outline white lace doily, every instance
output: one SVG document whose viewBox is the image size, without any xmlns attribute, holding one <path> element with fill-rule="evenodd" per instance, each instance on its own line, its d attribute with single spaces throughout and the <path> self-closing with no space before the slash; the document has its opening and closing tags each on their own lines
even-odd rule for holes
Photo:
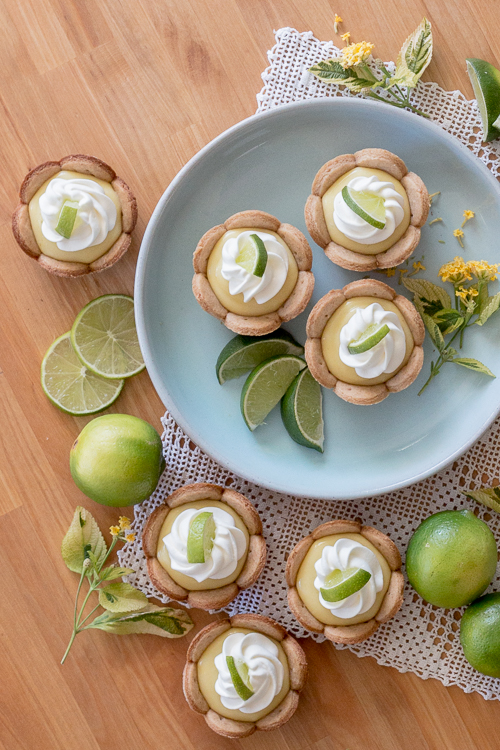
<svg viewBox="0 0 500 750">
<path fill-rule="evenodd" d="M 404 554 L 413 531 L 425 517 L 440 510 L 470 508 L 473 503 L 460 494 L 460 488 L 476 488 L 500 477 L 500 418 L 465 455 L 445 471 L 411 487 L 389 494 L 355 501 L 313 500 L 274 493 L 247 482 L 219 466 L 191 442 L 167 413 L 162 420 L 164 450 L 167 468 L 155 493 L 135 509 L 134 530 L 138 533 L 136 542 L 126 545 L 119 554 L 120 563 L 137 571 L 129 580 L 148 596 L 167 601 L 152 585 L 148 578 L 140 538 L 145 520 L 170 492 L 187 482 L 206 481 L 234 487 L 252 501 L 261 515 L 268 548 L 267 565 L 257 584 L 241 594 L 226 610 L 231 614 L 241 611 L 257 612 L 274 618 L 299 637 L 324 638 L 304 631 L 287 608 L 284 570 L 287 556 L 297 542 L 319 524 L 336 517 L 355 519 L 386 532 Z M 437 678 L 447 685 L 458 685 L 466 692 L 478 691 L 485 699 L 500 699 L 500 680 L 483 676 L 471 668 L 464 658 L 459 641 L 459 622 L 463 610 L 443 610 L 424 603 L 407 583 L 403 607 L 394 619 L 382 626 L 366 642 L 348 648 L 359 656 L 373 656 L 379 664 L 395 667 L 401 672 L 411 671 L 423 678 Z M 309 32 L 301 34 L 292 29 L 282 29 L 276 33 L 277 44 L 269 53 L 270 65 L 263 74 L 264 87 L 258 96 L 259 111 L 304 98 L 347 95 L 346 90 L 324 84 L 307 74 L 307 68 L 317 61 L 331 57 L 338 51 L 331 42 L 321 43 Z M 482 146 L 479 132 L 480 122 L 475 102 L 468 102 L 460 92 L 446 92 L 434 83 L 419 84 L 413 101 L 434 120 L 468 146 L 497 174 L 499 153 L 493 146 Z M 500 516 L 475 505 L 478 516 L 488 523 L 496 537 L 500 540 Z M 500 577 L 498 573 L 489 590 L 500 590 Z"/>
</svg>

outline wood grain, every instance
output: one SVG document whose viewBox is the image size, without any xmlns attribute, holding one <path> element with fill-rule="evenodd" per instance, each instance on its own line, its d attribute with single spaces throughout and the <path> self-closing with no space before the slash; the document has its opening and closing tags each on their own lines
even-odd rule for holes
<svg viewBox="0 0 500 750">
<path fill-rule="evenodd" d="M 473 96 L 464 67 L 466 56 L 480 56 L 494 63 L 500 58 L 499 7 L 493 0 L 473 4 L 471 0 L 379 0 L 338 3 L 330 0 L 138 0 L 0 0 L 0 244 L 0 602 L 0 747 L 5 750 L 92 750 L 183 748 L 187 750 L 234 748 L 268 750 L 468 750 L 497 747 L 499 704 L 377 665 L 374 660 L 304 640 L 311 674 L 295 717 L 281 730 L 234 743 L 210 733 L 202 719 L 189 711 L 182 695 L 181 676 L 188 640 L 169 641 L 148 636 L 117 637 L 97 632 L 80 635 L 64 667 L 58 665 L 69 635 L 76 579 L 61 562 L 60 543 L 76 505 L 83 502 L 106 528 L 116 519 L 116 512 L 88 501 L 71 481 L 68 464 L 69 447 L 87 420 L 63 415 L 46 400 L 39 385 L 40 361 L 52 340 L 70 328 L 76 313 L 88 300 L 107 292 L 133 293 L 134 270 L 141 237 L 156 202 L 179 169 L 205 144 L 229 126 L 254 113 L 268 48 L 274 44 L 273 30 L 286 25 L 313 32 L 320 39 L 332 39 L 334 11 L 340 13 L 354 38 L 374 41 L 378 57 L 393 59 L 400 45 L 424 14 L 433 22 L 436 52 L 424 78 Z M 70 281 L 48 275 L 18 249 L 10 231 L 10 218 L 24 173 L 40 162 L 76 152 L 95 154 L 113 166 L 133 188 L 139 203 L 139 221 L 131 250 L 116 266 L 100 275 Z M 159 428 L 163 408 L 145 372 L 129 382 L 112 411 L 137 414 Z M 214 617 L 195 611 L 196 631 Z"/>
</svg>

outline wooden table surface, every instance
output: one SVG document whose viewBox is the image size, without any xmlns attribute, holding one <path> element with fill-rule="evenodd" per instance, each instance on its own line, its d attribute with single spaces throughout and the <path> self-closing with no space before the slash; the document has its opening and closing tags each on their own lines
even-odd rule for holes
<svg viewBox="0 0 500 750">
<path fill-rule="evenodd" d="M 433 23 L 436 52 L 424 78 L 473 96 L 465 70 L 465 57 L 478 56 L 494 62 L 500 60 L 499 9 L 495 0 L 474 3 L 469 0 L 349 0 L 202 0 L 0 0 L 0 173 L 0 645 L 0 747 L 10 750 L 185 749 L 245 747 L 279 750 L 398 750 L 498 748 L 499 705 L 472 694 L 377 665 L 374 660 L 304 640 L 311 673 L 296 716 L 282 729 L 236 742 L 219 738 L 185 705 L 180 678 L 189 637 L 175 641 L 146 636 L 116 637 L 95 631 L 79 635 L 64 667 L 58 664 L 69 637 L 77 576 L 65 569 L 59 547 L 76 505 L 84 503 L 107 529 L 117 514 L 86 499 L 72 482 L 68 463 L 69 447 L 87 420 L 68 417 L 50 404 L 40 388 L 39 369 L 43 354 L 54 339 L 69 329 L 79 308 L 98 295 L 111 292 L 133 293 L 134 273 L 141 237 L 156 202 L 179 169 L 210 139 L 254 112 L 267 50 L 274 44 L 273 30 L 288 25 L 331 40 L 335 10 L 355 39 L 375 42 L 377 56 L 393 60 L 402 42 L 425 14 Z M 20 251 L 12 237 L 10 220 L 22 176 L 36 164 L 74 152 L 93 154 L 110 163 L 135 191 L 139 206 L 139 221 L 131 250 L 119 264 L 102 274 L 70 281 L 48 275 Z M 128 383 L 112 411 L 136 414 L 159 428 L 163 407 L 145 371 Z M 195 610 L 196 630 L 214 617 Z"/>
</svg>

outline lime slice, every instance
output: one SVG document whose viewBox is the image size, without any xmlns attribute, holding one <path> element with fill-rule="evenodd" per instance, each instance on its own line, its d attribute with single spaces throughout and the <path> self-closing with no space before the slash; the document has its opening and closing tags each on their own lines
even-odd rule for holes
<svg viewBox="0 0 500 750">
<path fill-rule="evenodd" d="M 82 364 L 74 352 L 69 332 L 56 339 L 44 356 L 41 367 L 41 381 L 42 387 L 49 400 L 63 411 L 69 414 L 77 416 L 89 415 L 103 410 L 110 406 L 118 397 L 124 385 L 124 380 L 117 380 L 103 379 L 88 371 Z"/>
<path fill-rule="evenodd" d="M 321 597 L 326 601 L 331 602 L 340 601 L 355 593 L 365 586 L 372 574 L 360 568 L 350 568 L 343 571 L 339 570 L 334 570 L 325 580 L 326 588 L 320 588 Z"/>
<path fill-rule="evenodd" d="M 133 298 L 119 294 L 108 294 L 95 299 L 86 305 L 77 316 L 71 331 L 71 341 L 80 360 L 88 369 L 104 378 L 128 378 L 142 371 L 145 367 L 139 345 L 135 323 Z"/>
<path fill-rule="evenodd" d="M 475 58 L 466 59 L 468 73 L 474 92 L 480 114 L 485 142 L 493 140 L 500 137 L 500 130 L 498 125 L 500 113 L 500 71 L 491 64 L 483 60 Z"/>
<path fill-rule="evenodd" d="M 191 522 L 189 529 L 187 541 L 187 559 L 189 563 L 204 563 L 209 557 L 212 550 L 216 527 L 212 512 L 203 512 L 196 515 Z"/>
<path fill-rule="evenodd" d="M 387 324 L 373 324 L 369 326 L 359 338 L 352 341 L 348 344 L 348 349 L 349 353 L 354 354 L 362 353 L 371 349 L 375 346 L 388 334 L 390 330 Z"/>
<path fill-rule="evenodd" d="M 270 357 L 282 354 L 289 354 L 302 355 L 305 349 L 294 340 L 292 336 L 284 329 L 279 330 L 258 338 L 248 336 L 238 335 L 231 339 L 221 352 L 216 363 L 216 372 L 220 385 L 231 379 L 237 378 L 251 370 Z"/>
<path fill-rule="evenodd" d="M 270 358 L 259 365 L 250 373 L 243 387 L 240 404 L 242 414 L 249 429 L 253 431 L 257 426 L 261 424 L 273 408 L 277 405 L 296 376 L 307 365 L 302 359 L 294 355 L 279 355 Z"/>
<path fill-rule="evenodd" d="M 237 668 L 234 657 L 230 656 L 226 656 L 226 661 L 233 685 L 239 697 L 245 701 L 254 695 L 254 691 L 251 688 L 248 676 L 248 667 L 244 662 Z"/>
<path fill-rule="evenodd" d="M 76 219 L 79 206 L 77 203 L 66 201 L 63 205 L 59 216 L 58 223 L 54 230 L 67 239 L 71 237 Z"/>
<path fill-rule="evenodd" d="M 306 368 L 297 375 L 286 392 L 281 403 L 281 413 L 284 424 L 289 434 L 295 442 L 323 453 L 324 431 L 322 413 L 322 394 L 321 387 Z"/>
<path fill-rule="evenodd" d="M 372 226 L 379 229 L 384 229 L 386 221 L 385 202 L 384 198 L 367 191 L 357 191 L 345 186 L 342 190 L 342 196 L 347 206 L 365 221 Z"/>
<path fill-rule="evenodd" d="M 258 277 L 262 277 L 266 268 L 268 255 L 263 240 L 256 234 L 250 234 L 243 242 L 235 261 L 249 273 Z"/>
</svg>

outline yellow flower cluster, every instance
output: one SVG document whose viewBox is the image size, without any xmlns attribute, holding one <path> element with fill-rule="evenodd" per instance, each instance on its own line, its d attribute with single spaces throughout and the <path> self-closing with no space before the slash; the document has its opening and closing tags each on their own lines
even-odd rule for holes
<svg viewBox="0 0 500 750">
<path fill-rule="evenodd" d="M 131 522 L 129 518 L 122 515 L 119 519 L 119 525 L 113 526 L 110 527 L 110 533 L 114 536 L 119 536 L 131 527 Z M 128 542 L 133 542 L 135 539 L 135 533 L 130 532 L 122 537 L 121 538 Z"/>
<path fill-rule="evenodd" d="M 465 262 L 462 257 L 456 256 L 454 260 L 442 266 L 438 273 L 444 282 L 449 281 L 456 285 L 462 284 L 463 282 L 472 280 L 472 274 L 480 281 L 495 281 L 500 263 L 490 264 L 485 260 L 477 261 L 473 260 Z"/>
<path fill-rule="evenodd" d="M 365 41 L 352 44 L 346 47 L 342 50 L 342 56 L 340 61 L 343 68 L 346 69 L 357 65 L 365 61 L 369 56 L 375 45 Z"/>
<path fill-rule="evenodd" d="M 112 535 L 113 536 L 117 536 L 120 534 L 120 530 L 121 531 L 119 526 L 111 526 L 110 528 L 110 532 Z"/>
<path fill-rule="evenodd" d="M 462 286 L 455 291 L 456 296 L 460 298 L 465 302 L 469 299 L 476 297 L 479 293 L 475 287 L 466 288 Z"/>
</svg>

